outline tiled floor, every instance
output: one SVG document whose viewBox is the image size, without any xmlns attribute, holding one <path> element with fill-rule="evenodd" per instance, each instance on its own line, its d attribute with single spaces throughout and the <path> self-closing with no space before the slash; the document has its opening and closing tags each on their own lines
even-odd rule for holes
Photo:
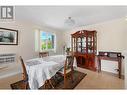
<svg viewBox="0 0 127 95">
<path fill-rule="evenodd" d="M 111 74 L 106 73 L 102 72 L 103 73 L 94 72 L 89 70 L 78 68 L 78 70 L 82 72 L 87 73 L 87 76 L 77 85 L 75 89 L 124 89 L 124 81 L 123 79 L 119 79 L 118 77 Z M 0 89 L 11 89 L 10 86 L 10 84 L 15 82 L 19 80 L 21 80 L 21 74 L 20 74 L 6 78 L 2 79 L 0 79 Z"/>
</svg>

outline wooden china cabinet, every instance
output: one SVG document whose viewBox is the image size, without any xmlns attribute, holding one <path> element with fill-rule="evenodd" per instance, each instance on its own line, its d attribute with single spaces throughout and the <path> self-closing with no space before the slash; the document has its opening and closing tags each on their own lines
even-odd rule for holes
<svg viewBox="0 0 127 95">
<path fill-rule="evenodd" d="M 94 30 L 95 31 L 84 30 L 80 30 L 73 34 L 71 34 L 71 49 L 74 54 L 75 58 L 76 56 L 77 64 L 78 66 L 84 68 L 89 69 L 95 71 L 96 71 L 95 62 L 95 58 L 97 50 L 97 35 L 96 37 L 97 32 Z"/>
</svg>

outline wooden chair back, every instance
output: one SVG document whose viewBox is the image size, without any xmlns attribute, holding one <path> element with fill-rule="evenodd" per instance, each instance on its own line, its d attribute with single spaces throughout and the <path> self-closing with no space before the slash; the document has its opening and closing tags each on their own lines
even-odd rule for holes
<svg viewBox="0 0 127 95">
<path fill-rule="evenodd" d="M 72 56 L 75 54 L 74 53 L 73 51 L 70 51 L 66 54 L 69 56 L 73 55 Z"/>
<path fill-rule="evenodd" d="M 39 52 L 39 57 L 44 57 L 49 56 L 49 52 Z"/>
<path fill-rule="evenodd" d="M 26 68 L 23 60 L 21 56 L 20 55 L 20 59 L 22 67 L 23 73 L 22 72 L 23 78 L 23 80 L 28 80 L 28 78 Z"/>
<path fill-rule="evenodd" d="M 73 83 L 73 74 L 74 68 L 73 70 L 74 57 L 73 55 L 70 55 L 66 57 L 66 59 L 64 67 L 64 88 L 66 88 L 67 84 L 66 80 L 67 81 L 66 79 L 68 73 L 69 75 L 69 71 L 71 75 L 71 80 Z"/>
<path fill-rule="evenodd" d="M 66 59 L 64 67 L 64 71 L 68 69 L 74 70 L 73 69 L 74 57 L 73 55 L 70 55 L 66 57 Z"/>
</svg>

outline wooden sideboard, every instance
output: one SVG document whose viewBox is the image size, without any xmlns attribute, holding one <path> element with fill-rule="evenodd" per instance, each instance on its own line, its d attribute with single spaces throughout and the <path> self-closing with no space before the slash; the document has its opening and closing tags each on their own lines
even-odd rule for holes
<svg viewBox="0 0 127 95">
<path fill-rule="evenodd" d="M 122 55 L 120 52 L 107 52 L 101 51 L 100 53 L 99 51 L 98 60 L 98 72 L 101 72 L 101 60 L 105 60 L 116 61 L 118 62 L 118 67 L 117 71 L 118 71 L 119 78 L 121 78 L 121 74 L 122 68 L 121 69 L 122 65 L 122 59 L 125 57 L 123 56 Z"/>
</svg>

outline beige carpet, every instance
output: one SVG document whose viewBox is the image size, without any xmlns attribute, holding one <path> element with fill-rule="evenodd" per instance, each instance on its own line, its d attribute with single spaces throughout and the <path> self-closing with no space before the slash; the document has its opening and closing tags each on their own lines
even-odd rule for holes
<svg viewBox="0 0 127 95">
<path fill-rule="evenodd" d="M 102 72 L 103 73 L 94 72 L 89 70 L 78 68 L 78 70 L 82 72 L 87 73 L 87 76 L 77 85 L 75 89 L 124 89 L 124 81 L 123 79 L 119 79 L 118 77 L 111 74 L 106 73 Z M 19 81 L 17 80 L 21 80 L 21 74 L 20 74 L 6 78 L 2 79 L 0 79 L 0 89 L 11 89 L 10 86 L 10 84 Z"/>
<path fill-rule="evenodd" d="M 87 74 L 87 76 L 77 85 L 75 89 L 124 89 L 124 80 L 123 79 L 119 79 L 118 76 L 111 74 L 103 72 L 102 73 L 94 72 L 89 70 L 78 68 L 79 71 L 86 72 Z"/>
</svg>

